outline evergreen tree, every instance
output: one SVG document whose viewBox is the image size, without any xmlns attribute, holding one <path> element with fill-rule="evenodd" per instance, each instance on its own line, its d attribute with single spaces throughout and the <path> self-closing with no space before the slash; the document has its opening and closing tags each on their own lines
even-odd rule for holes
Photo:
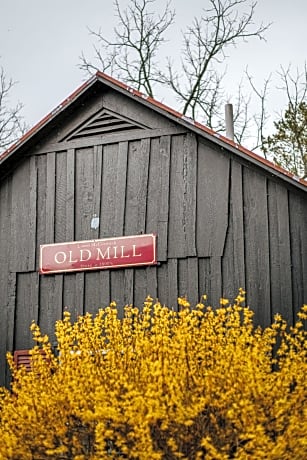
<svg viewBox="0 0 307 460">
<path fill-rule="evenodd" d="M 274 124 L 276 131 L 273 135 L 267 137 L 264 147 L 273 157 L 273 161 L 277 164 L 291 172 L 296 176 L 305 179 L 307 178 L 307 103 L 302 101 L 296 106 L 290 103 L 289 104 L 285 112 L 279 121 L 274 122 Z"/>
</svg>

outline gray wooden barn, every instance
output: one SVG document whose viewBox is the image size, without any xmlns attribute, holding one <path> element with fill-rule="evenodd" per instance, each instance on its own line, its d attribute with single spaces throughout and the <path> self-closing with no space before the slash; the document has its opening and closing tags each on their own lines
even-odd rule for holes
<svg viewBox="0 0 307 460">
<path fill-rule="evenodd" d="M 120 309 L 127 303 L 141 305 L 147 294 L 170 306 L 177 306 L 178 295 L 187 295 L 192 303 L 197 302 L 202 294 L 208 294 L 208 302 L 217 305 L 221 296 L 232 299 L 241 287 L 246 288 L 248 303 L 255 312 L 255 321 L 267 326 L 278 311 L 291 322 L 307 298 L 307 183 L 299 180 L 260 157 L 150 98 L 101 73 L 97 73 L 0 157 L 1 182 L 0 193 L 0 354 L 1 384 L 8 380 L 5 364 L 5 351 L 27 349 L 33 346 L 29 326 L 34 319 L 54 341 L 53 329 L 55 321 L 61 317 L 64 309 L 69 309 L 74 317 L 87 311 L 94 312 L 114 299 Z M 71 272 L 43 275 L 38 272 L 40 244 L 90 240 L 152 233 L 157 235 L 157 265 Z"/>
</svg>

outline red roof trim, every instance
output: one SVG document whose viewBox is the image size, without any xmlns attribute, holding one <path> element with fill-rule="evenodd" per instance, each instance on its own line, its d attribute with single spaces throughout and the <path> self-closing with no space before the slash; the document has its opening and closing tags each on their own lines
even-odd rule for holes
<svg viewBox="0 0 307 460">
<path fill-rule="evenodd" d="M 126 90 L 131 94 L 146 101 L 152 105 L 177 118 L 190 124 L 213 137 L 217 138 L 226 144 L 262 164 L 270 168 L 307 187 L 307 181 L 303 180 L 281 167 L 240 145 L 228 138 L 216 132 L 202 124 L 187 117 L 155 99 L 140 92 L 112 77 L 98 70 L 97 73 L 78 88 L 52 111 L 47 115 L 33 127 L 15 143 L 8 148 L 0 157 L 0 162 L 11 153 L 52 119 L 57 113 L 61 111 L 71 102 L 75 99 L 88 87 L 95 81 L 101 79 L 107 81 L 117 87 Z"/>
<path fill-rule="evenodd" d="M 147 101 L 153 105 L 163 110 L 180 119 L 190 123 L 201 130 L 214 137 L 217 137 L 224 142 L 234 148 L 265 165 L 282 174 L 306 186 L 307 186 L 307 181 L 304 180 L 297 177 L 293 174 L 281 167 L 240 145 L 228 138 L 218 133 L 204 125 L 187 117 L 153 98 L 144 94 L 139 91 L 134 89 L 110 76 L 102 72 L 98 71 L 96 74 L 97 77 L 108 81 L 113 84 L 130 92 L 130 93 Z"/>
<path fill-rule="evenodd" d="M 96 77 L 94 76 L 84 83 L 79 87 L 64 100 L 54 109 L 36 124 L 20 138 L 6 150 L 0 155 L 0 161 L 1 161 L 34 134 L 52 119 L 55 115 L 61 111 L 81 93 L 94 81 L 96 80 Z"/>
</svg>

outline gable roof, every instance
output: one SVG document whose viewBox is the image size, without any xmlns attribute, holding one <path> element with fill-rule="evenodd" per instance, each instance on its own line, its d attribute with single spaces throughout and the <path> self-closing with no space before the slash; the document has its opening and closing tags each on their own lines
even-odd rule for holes
<svg viewBox="0 0 307 460">
<path fill-rule="evenodd" d="M 226 148 L 236 155 L 249 161 L 259 166 L 295 186 L 307 191 L 307 181 L 296 177 L 295 175 L 264 158 L 200 123 L 189 118 L 153 98 L 146 95 L 102 72 L 98 71 L 96 74 L 78 88 L 54 109 L 34 126 L 16 142 L 0 155 L 0 176 L 4 165 L 8 166 L 20 156 L 43 135 L 46 129 L 49 133 L 54 123 L 62 114 L 68 110 L 72 111 L 74 107 L 80 103 L 83 97 L 91 91 L 95 91 L 97 87 L 102 85 L 113 89 L 122 93 L 155 111 L 206 138 L 220 146 Z"/>
</svg>

